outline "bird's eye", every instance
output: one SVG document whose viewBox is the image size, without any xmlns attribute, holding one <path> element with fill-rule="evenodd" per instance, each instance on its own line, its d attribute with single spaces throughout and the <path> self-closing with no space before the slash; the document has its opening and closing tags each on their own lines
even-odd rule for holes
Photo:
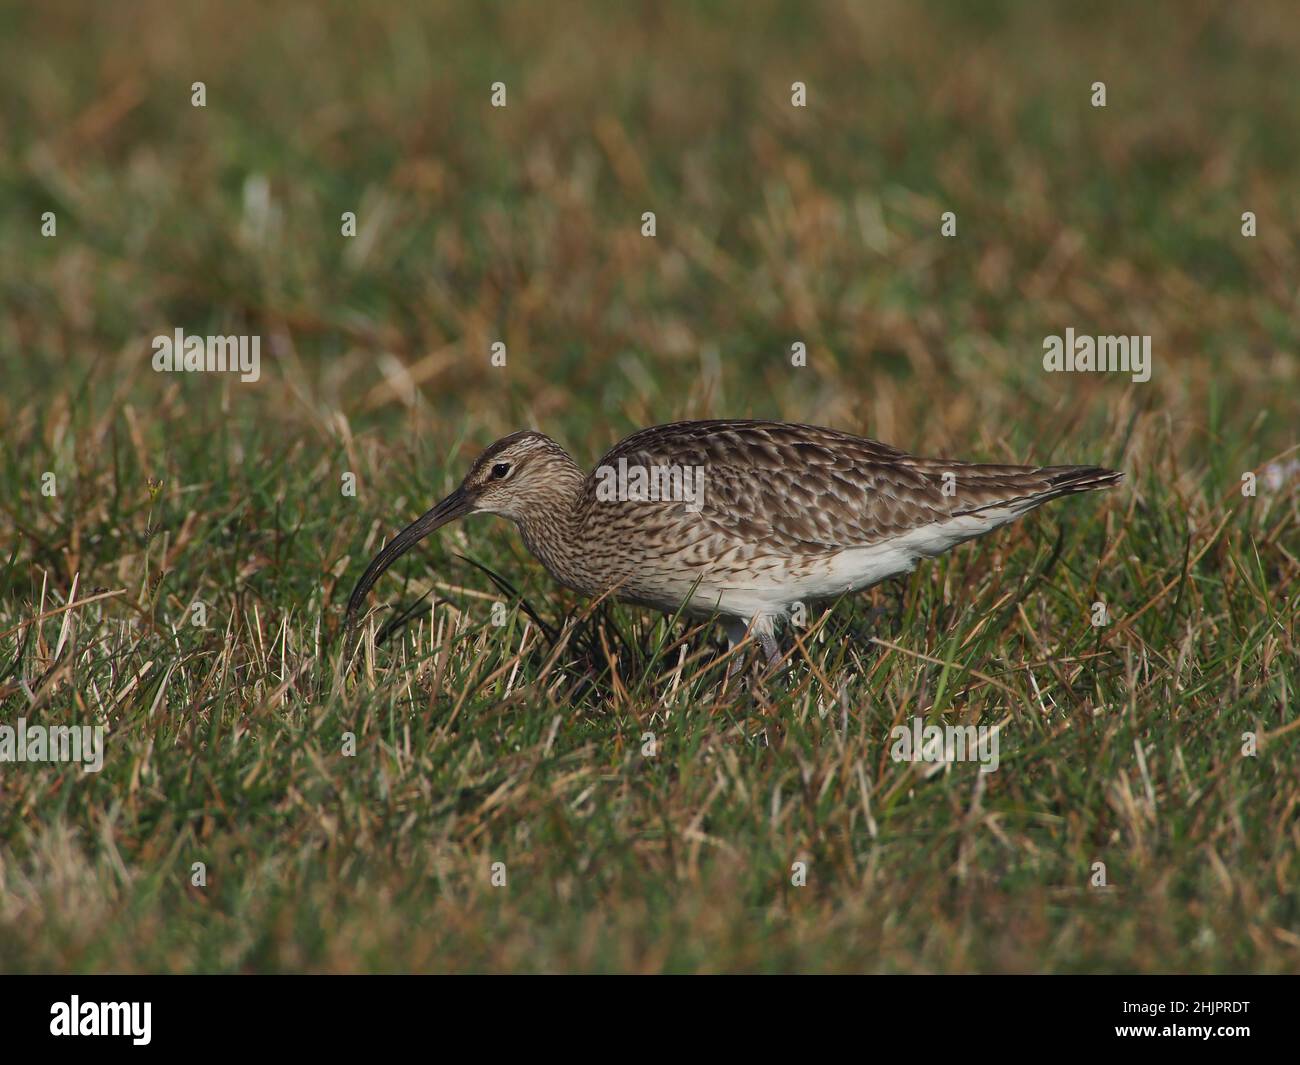
<svg viewBox="0 0 1300 1065">
<path fill-rule="evenodd" d="M 509 463 L 496 463 L 491 470 L 491 479 L 502 479 L 507 476 L 511 468 Z"/>
</svg>

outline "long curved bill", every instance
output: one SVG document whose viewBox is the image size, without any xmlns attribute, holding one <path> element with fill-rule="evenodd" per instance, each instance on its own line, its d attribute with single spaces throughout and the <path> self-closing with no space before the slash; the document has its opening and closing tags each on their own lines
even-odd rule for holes
<svg viewBox="0 0 1300 1065">
<path fill-rule="evenodd" d="M 417 543 L 440 527 L 471 512 L 473 508 L 473 501 L 463 488 L 458 488 L 429 511 L 396 534 L 372 560 L 355 586 L 348 601 L 347 618 L 349 628 L 368 591 L 382 574 L 393 562 Z"/>
</svg>

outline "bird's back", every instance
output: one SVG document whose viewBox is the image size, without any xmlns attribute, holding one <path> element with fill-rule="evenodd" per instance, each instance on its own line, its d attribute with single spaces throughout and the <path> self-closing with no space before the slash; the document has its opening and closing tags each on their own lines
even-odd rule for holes
<svg viewBox="0 0 1300 1065">
<path fill-rule="evenodd" d="M 1061 494 L 1107 487 L 1120 479 L 1117 472 L 1089 466 L 1032 467 L 917 458 L 887 444 L 822 427 L 780 422 L 719 420 L 682 422 L 648 428 L 625 438 L 605 455 L 585 481 L 577 509 L 589 590 L 618 583 L 622 595 L 668 609 L 692 589 L 727 612 L 742 614 L 764 604 L 840 594 L 911 569 L 915 562 L 994 528 Z M 634 489 L 637 468 L 647 471 L 638 483 L 655 487 L 688 486 L 695 498 L 646 498 Z"/>
</svg>

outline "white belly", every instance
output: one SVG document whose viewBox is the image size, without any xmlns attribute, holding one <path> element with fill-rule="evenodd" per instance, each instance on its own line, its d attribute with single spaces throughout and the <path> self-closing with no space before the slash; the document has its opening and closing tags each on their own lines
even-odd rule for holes
<svg viewBox="0 0 1300 1065">
<path fill-rule="evenodd" d="M 964 516 L 910 531 L 881 544 L 849 548 L 813 559 L 768 557 L 757 560 L 747 571 L 725 558 L 702 573 L 689 607 L 693 613 L 720 613 L 748 619 L 764 615 L 784 615 L 794 603 L 836 598 L 912 571 L 919 560 L 936 556 L 956 545 L 1013 520 L 1018 514 L 1006 509 Z M 682 582 L 677 589 L 677 606 L 692 592 L 690 582 Z"/>
</svg>

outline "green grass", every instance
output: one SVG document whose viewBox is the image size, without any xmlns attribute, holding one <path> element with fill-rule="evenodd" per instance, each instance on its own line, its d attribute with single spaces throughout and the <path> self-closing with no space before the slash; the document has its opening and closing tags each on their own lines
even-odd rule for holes
<svg viewBox="0 0 1300 1065">
<path fill-rule="evenodd" d="M 1288 5 L 736 5 L 649 7 L 239 4 L 189 10 L 151 3 L 4 5 L 0 24 L 0 722 L 106 724 L 105 768 L 0 764 L 0 967 L 5 970 L 1292 971 L 1300 970 L 1300 728 L 1295 727 L 1300 536 L 1295 476 L 1272 488 L 1264 468 L 1293 458 L 1300 405 L 1297 315 L 1300 30 Z M 1067 500 L 863 595 L 814 612 L 788 674 L 760 688 L 724 688 L 721 633 L 627 607 L 591 604 L 553 585 L 505 522 L 479 517 L 441 532 L 384 576 L 378 603 L 428 602 L 384 645 L 340 640 L 345 596 L 381 540 L 452 488 L 481 445 L 524 425 L 544 429 L 589 464 L 627 431 L 676 418 L 746 416 L 828 423 L 920 452 L 994 461 L 1098 462 L 1127 472 L 1119 492 Z M 959 764 L 933 775 L 890 758 L 889 729 L 914 717 L 1002 726 L 999 770 Z M 262 379 L 254 385 L 150 370 L 151 338 L 177 329 L 262 336 Z M 1042 339 L 1066 329 L 1153 336 L 1153 380 L 1043 374 Z M 463 554 L 507 578 L 549 624 L 578 619 L 559 653 Z M 808 82 L 809 108 L 789 107 L 791 81 Z M 508 82 L 509 107 L 487 106 L 492 81 Z M 942 211 L 958 213 L 958 237 L 939 237 Z M 207 82 L 208 107 L 190 107 L 192 81 Z M 1088 106 L 1095 80 L 1107 82 L 1108 107 Z M 339 236 L 346 210 L 359 213 L 360 235 Z M 640 236 L 642 211 L 657 212 L 658 236 Z M 40 236 L 41 212 L 57 213 L 58 236 Z M 808 344 L 808 367 L 790 366 L 793 341 Z M 508 343 L 507 368 L 487 360 L 496 339 Z"/>
</svg>

